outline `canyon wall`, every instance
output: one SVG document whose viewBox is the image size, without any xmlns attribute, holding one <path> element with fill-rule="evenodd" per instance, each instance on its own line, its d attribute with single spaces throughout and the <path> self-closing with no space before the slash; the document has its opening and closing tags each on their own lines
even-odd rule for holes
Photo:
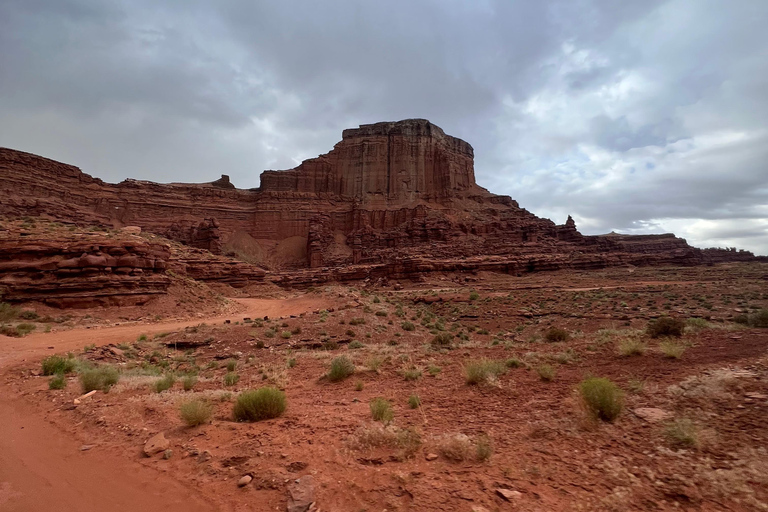
<svg viewBox="0 0 768 512">
<path fill-rule="evenodd" d="M 37 216 L 84 226 L 91 224 L 119 228 L 130 224 L 197 248 L 216 253 L 229 252 L 243 259 L 275 270 L 363 265 L 385 269 L 404 268 L 402 262 L 455 262 L 470 258 L 499 258 L 508 262 L 506 269 L 589 268 L 626 264 L 699 264 L 708 262 L 701 252 L 672 234 L 637 236 L 619 235 L 583 236 L 570 218 L 563 226 L 535 216 L 508 197 L 492 194 L 475 183 L 472 146 L 425 120 L 413 119 L 404 121 L 366 125 L 343 131 L 342 139 L 329 153 L 306 161 L 291 170 L 262 172 L 260 188 L 247 190 L 235 189 L 226 175 L 213 182 L 200 184 L 161 184 L 131 179 L 111 185 L 60 162 L 9 149 L 0 149 L 0 215 L 11 217 Z M 717 254 L 708 260 L 727 261 L 730 254 Z"/>
</svg>

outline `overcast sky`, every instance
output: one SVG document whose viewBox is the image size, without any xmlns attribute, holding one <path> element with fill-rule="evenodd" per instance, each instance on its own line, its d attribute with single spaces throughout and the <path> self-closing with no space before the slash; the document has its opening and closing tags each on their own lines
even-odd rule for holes
<svg viewBox="0 0 768 512">
<path fill-rule="evenodd" d="M 423 117 L 474 145 L 477 182 L 493 192 L 513 196 L 528 210 L 562 224 L 570 213 L 585 234 L 674 232 L 696 246 L 737 246 L 768 255 L 768 0 L 347 0 L 305 1 L 193 0 L 1 0 L 0 5 L 0 144 L 70 163 L 111 183 L 128 177 L 158 181 L 211 181 L 224 172 L 239 188 L 257 187 L 261 170 L 290 168 L 333 147 L 344 129 L 366 123 Z"/>
</svg>

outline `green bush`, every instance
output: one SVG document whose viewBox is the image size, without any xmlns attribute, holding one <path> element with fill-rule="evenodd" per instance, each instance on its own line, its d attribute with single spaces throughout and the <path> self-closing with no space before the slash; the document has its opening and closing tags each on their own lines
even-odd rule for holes
<svg viewBox="0 0 768 512">
<path fill-rule="evenodd" d="M 36 325 L 35 324 L 27 323 L 21 323 L 15 326 L 18 333 L 22 336 L 23 336 L 36 329 Z"/>
<path fill-rule="evenodd" d="M 683 344 L 675 341 L 670 340 L 666 341 L 659 342 L 659 347 L 663 355 L 668 358 L 673 359 L 680 359 L 685 351 L 687 347 Z"/>
<path fill-rule="evenodd" d="M 223 381 L 225 386 L 233 386 L 239 382 L 240 378 L 239 374 L 238 374 L 234 372 L 229 372 L 225 374 Z"/>
<path fill-rule="evenodd" d="M 194 399 L 189 401 L 185 402 L 180 405 L 180 415 L 183 420 L 189 427 L 201 425 L 210 421 L 213 413 L 213 409 L 212 405 L 205 401 L 198 399 Z"/>
<path fill-rule="evenodd" d="M 421 404 L 421 400 L 419 396 L 420 395 L 413 394 L 415 395 L 410 395 L 408 400 L 409 406 L 411 409 L 415 409 L 419 407 Z"/>
<path fill-rule="evenodd" d="M 182 380 L 182 384 L 184 391 L 188 391 L 192 390 L 197 382 L 197 376 L 195 375 L 186 375 Z"/>
<path fill-rule="evenodd" d="M 480 296 L 478 292 L 474 291 L 471 291 L 469 296 L 469 300 L 472 301 L 478 300 Z"/>
<path fill-rule="evenodd" d="M 764 328 L 768 328 L 768 309 L 761 309 L 749 315 L 748 319 L 748 323 L 751 327 Z"/>
<path fill-rule="evenodd" d="M 445 347 L 450 346 L 454 337 L 452 334 L 446 332 L 442 332 L 434 336 L 432 341 L 432 345 L 439 347 Z"/>
<path fill-rule="evenodd" d="M 165 375 L 160 379 L 155 382 L 154 386 L 154 390 L 158 393 L 172 388 L 175 383 L 176 379 L 173 374 L 170 373 Z"/>
<path fill-rule="evenodd" d="M 228 372 L 234 372 L 237 366 L 237 361 L 232 359 L 231 359 L 227 361 L 226 368 Z"/>
<path fill-rule="evenodd" d="M 105 365 L 94 368 L 89 368 L 84 370 L 80 373 L 80 377 L 83 393 L 87 393 L 94 390 L 100 390 L 107 393 L 111 387 L 119 381 L 119 373 L 114 367 Z"/>
<path fill-rule="evenodd" d="M 357 340 L 353 340 L 353 341 L 349 343 L 348 347 L 351 349 L 359 349 L 364 347 L 364 346 L 361 342 Z"/>
<path fill-rule="evenodd" d="M 56 390 L 64 389 L 66 386 L 66 382 L 65 377 L 63 373 L 57 373 L 49 380 L 49 389 Z"/>
<path fill-rule="evenodd" d="M 469 362 L 464 366 L 465 380 L 468 385 L 475 385 L 490 382 L 506 372 L 506 364 L 499 361 L 485 359 L 474 361 Z"/>
<path fill-rule="evenodd" d="M 549 382 L 553 381 L 556 375 L 556 370 L 550 365 L 546 364 L 542 364 L 536 367 L 536 371 L 542 381 Z"/>
<path fill-rule="evenodd" d="M 406 331 L 413 331 L 415 330 L 415 326 L 412 322 L 408 321 L 405 321 L 401 323 L 401 325 L 402 329 Z"/>
<path fill-rule="evenodd" d="M 416 368 L 411 368 L 403 371 L 403 376 L 406 381 L 412 381 L 420 379 L 422 375 L 422 371 Z"/>
<path fill-rule="evenodd" d="M 281 338 L 286 339 L 290 338 L 291 336 L 292 335 L 290 331 L 283 331 L 281 334 Z"/>
<path fill-rule="evenodd" d="M 617 418 L 623 409 L 624 399 L 624 393 L 612 382 L 606 378 L 600 378 L 595 377 L 586 379 L 580 383 L 579 390 L 586 409 L 593 418 L 608 422 L 611 422 Z"/>
<path fill-rule="evenodd" d="M 75 364 L 76 362 L 74 358 L 66 358 L 56 355 L 52 355 L 42 360 L 42 372 L 44 376 L 54 375 L 55 374 L 64 374 L 69 373 L 75 370 Z"/>
<path fill-rule="evenodd" d="M 345 356 L 340 356 L 333 359 L 331 362 L 329 371 L 327 375 L 328 379 L 332 382 L 340 381 L 348 377 L 354 373 L 355 367 L 351 360 Z"/>
<path fill-rule="evenodd" d="M 353 318 L 349 321 L 349 325 L 355 326 L 360 325 L 366 324 L 366 320 L 363 318 Z"/>
<path fill-rule="evenodd" d="M 4 302 L 0 304 L 0 322 L 8 322 L 14 320 L 19 314 L 18 308 Z"/>
<path fill-rule="evenodd" d="M 551 342 L 561 342 L 566 341 L 569 337 L 569 333 L 565 330 L 560 328 L 552 327 L 545 335 L 546 341 Z"/>
<path fill-rule="evenodd" d="M 384 398 L 379 397 L 372 400 L 370 404 L 370 410 L 374 421 L 379 421 L 386 423 L 392 421 L 394 414 L 390 403 Z"/>
<path fill-rule="evenodd" d="M 651 338 L 658 338 L 664 336 L 671 336 L 678 337 L 682 336 L 685 328 L 685 323 L 683 320 L 666 316 L 663 316 L 650 322 L 647 327 L 647 333 Z"/>
<path fill-rule="evenodd" d="M 39 317 L 38 313 L 32 310 L 23 310 L 18 315 L 21 319 L 34 321 L 38 319 Z"/>
<path fill-rule="evenodd" d="M 250 390 L 242 392 L 237 398 L 236 402 L 233 409 L 233 414 L 236 421 L 245 421 L 254 422 L 278 417 L 283 414 L 286 408 L 286 398 L 284 393 L 278 389 L 273 387 L 263 387 L 256 390 Z"/>
</svg>

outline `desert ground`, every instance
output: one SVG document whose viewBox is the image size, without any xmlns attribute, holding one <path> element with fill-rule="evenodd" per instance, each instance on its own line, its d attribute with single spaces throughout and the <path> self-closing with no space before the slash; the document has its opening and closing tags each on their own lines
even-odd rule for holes
<svg viewBox="0 0 768 512">
<path fill-rule="evenodd" d="M 200 302 L 200 311 L 175 316 L 172 304 L 68 311 L 64 313 L 36 304 L 3 307 L 5 336 L 0 336 L 0 510 L 9 511 L 46 510 L 289 510 L 368 511 L 764 510 L 768 508 L 768 265 L 760 262 L 693 267 L 615 268 L 602 271 L 533 273 L 519 277 L 492 273 L 431 275 L 420 282 L 402 282 L 399 286 L 331 285 L 297 291 L 276 290 Z M 284 392 L 285 407 L 273 419 L 235 421 L 236 404 L 245 391 L 263 388 Z M 607 386 L 610 410 L 596 409 L 586 397 L 585 381 Z M 671 331 L 657 328 L 673 318 Z"/>
</svg>

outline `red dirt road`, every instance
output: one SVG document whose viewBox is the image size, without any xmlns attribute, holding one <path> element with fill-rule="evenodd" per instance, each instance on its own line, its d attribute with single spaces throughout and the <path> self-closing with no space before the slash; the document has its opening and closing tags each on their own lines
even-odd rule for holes
<svg viewBox="0 0 768 512">
<path fill-rule="evenodd" d="M 103 449 L 82 451 L 80 443 L 64 434 L 44 419 L 39 411 L 25 404 L 24 398 L 0 391 L 0 409 L 3 419 L 0 423 L 0 510 L 7 512 L 22 512 L 52 509 L 83 512 L 96 511 L 136 511 L 191 512 L 216 510 L 217 506 L 205 499 L 193 489 L 187 488 L 173 478 Z M 170 323 L 144 324 L 97 329 L 77 329 L 54 333 L 37 333 L 19 339 L 0 336 L 0 378 L 7 381 L 11 366 L 27 359 L 79 349 L 89 344 L 102 345 L 136 339 L 140 335 L 171 331 L 203 322 L 221 322 L 226 316 Z M 229 318 L 297 315 L 326 305 L 326 301 L 319 298 L 301 297 L 287 300 L 264 299 L 233 299 L 243 304 L 247 310 Z"/>
</svg>

